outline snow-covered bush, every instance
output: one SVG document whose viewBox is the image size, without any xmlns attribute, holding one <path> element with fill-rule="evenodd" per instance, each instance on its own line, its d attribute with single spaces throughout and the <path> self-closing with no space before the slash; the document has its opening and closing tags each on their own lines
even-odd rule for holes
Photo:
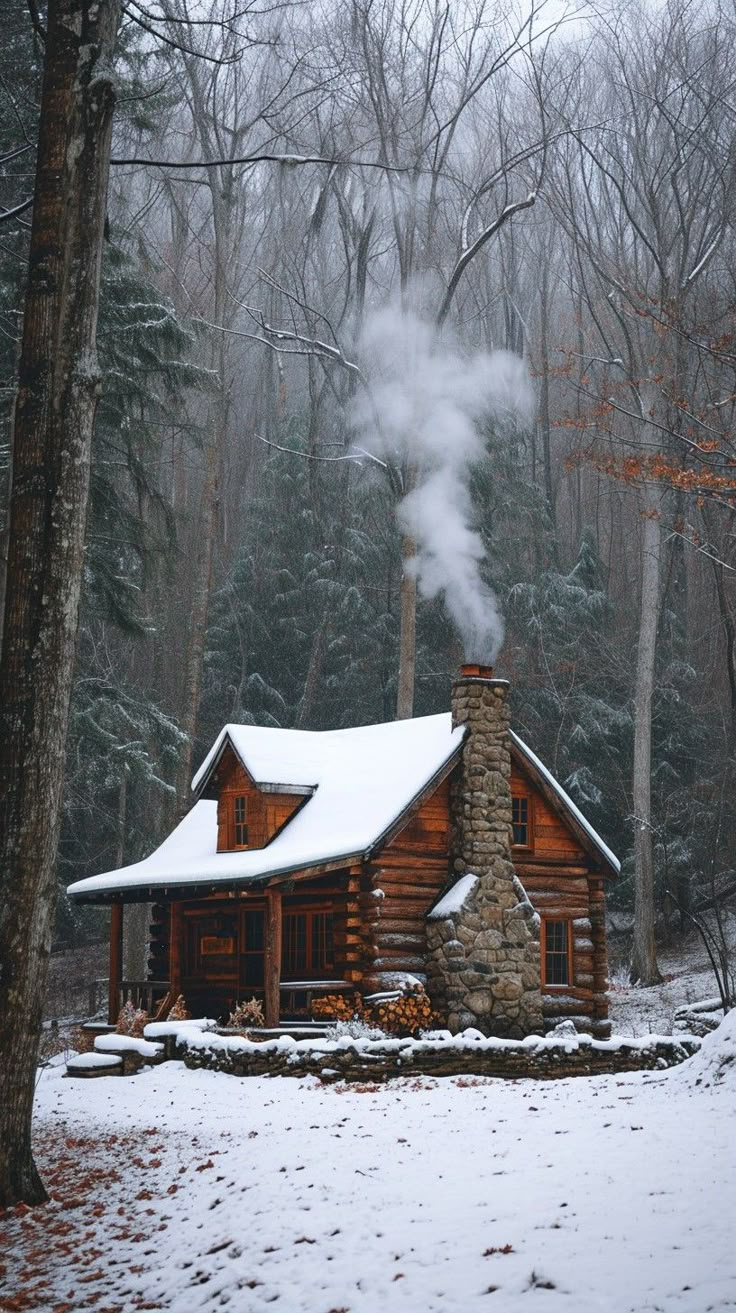
<svg viewBox="0 0 736 1313">
<path fill-rule="evenodd" d="M 356 1039 L 380 1040 L 386 1037 L 385 1032 L 362 1017 L 356 1016 L 350 1019 L 337 1021 L 334 1028 L 334 1038 L 346 1037 Z"/>
</svg>

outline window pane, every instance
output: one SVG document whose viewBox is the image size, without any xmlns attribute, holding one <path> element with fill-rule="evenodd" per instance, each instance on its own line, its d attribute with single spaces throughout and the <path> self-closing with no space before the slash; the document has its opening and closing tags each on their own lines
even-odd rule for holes
<svg viewBox="0 0 736 1313">
<path fill-rule="evenodd" d="M 529 808 L 529 800 L 525 797 L 513 797 L 512 803 L 513 841 L 515 845 L 527 846 L 529 830 L 528 824 Z"/>
<path fill-rule="evenodd" d="M 246 846 L 248 843 L 248 829 L 246 821 L 246 803 L 247 801 L 245 796 L 236 796 L 233 801 L 234 837 L 234 842 L 236 846 Z"/>
<path fill-rule="evenodd" d="M 282 969 L 286 977 L 298 978 L 307 971 L 307 919 L 306 914 L 289 913 L 283 917 L 283 936 Z"/>
<path fill-rule="evenodd" d="M 264 972 L 264 948 L 265 914 L 260 910 L 244 912 L 243 943 L 240 964 L 240 985 L 259 988 L 263 986 Z"/>
<path fill-rule="evenodd" d="M 334 961 L 333 932 L 333 915 L 326 913 L 314 913 L 312 917 L 312 971 L 317 974 L 323 973 L 332 968 Z"/>
<path fill-rule="evenodd" d="M 545 920 L 545 946 L 544 983 L 550 985 L 565 985 L 570 983 L 569 976 L 569 960 L 568 953 L 569 931 L 569 923 L 564 920 L 555 921 Z"/>
<path fill-rule="evenodd" d="M 245 952 L 262 952 L 264 945 L 264 913 L 260 911 L 253 911 L 245 914 Z"/>
</svg>

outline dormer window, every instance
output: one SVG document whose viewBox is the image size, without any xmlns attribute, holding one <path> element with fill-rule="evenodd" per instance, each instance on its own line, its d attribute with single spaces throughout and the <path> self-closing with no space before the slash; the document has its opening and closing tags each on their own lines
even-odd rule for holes
<svg viewBox="0 0 736 1313">
<path fill-rule="evenodd" d="M 513 796 L 512 804 L 513 845 L 517 847 L 532 848 L 532 825 L 531 802 L 529 796 Z"/>
<path fill-rule="evenodd" d="M 248 843 L 247 800 L 244 795 L 236 795 L 232 800 L 232 847 L 246 847 Z"/>
</svg>

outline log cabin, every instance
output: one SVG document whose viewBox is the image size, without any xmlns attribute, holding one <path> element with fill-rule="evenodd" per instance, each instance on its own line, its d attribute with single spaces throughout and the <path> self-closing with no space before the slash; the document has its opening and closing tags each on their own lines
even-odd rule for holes
<svg viewBox="0 0 736 1313">
<path fill-rule="evenodd" d="M 226 1018 L 237 1002 L 254 996 L 262 1001 L 267 1027 L 306 1016 L 318 995 L 386 990 L 413 976 L 426 986 L 438 1017 L 454 1031 L 474 1025 L 485 1033 L 514 1037 L 551 1030 L 563 1019 L 599 1037 L 609 1034 L 604 886 L 618 874 L 619 862 L 545 766 L 509 726 L 508 684 L 488 667 L 467 665 L 453 685 L 451 712 L 385 724 L 318 732 L 226 724 L 193 779 L 194 806 L 158 849 L 142 862 L 76 882 L 68 891 L 74 900 L 111 906 L 109 1018 L 113 1022 L 125 997 L 162 1016 L 181 993 L 191 1013 Z M 121 976 L 124 906 L 137 901 L 153 904 L 148 980 L 128 983 Z"/>
</svg>

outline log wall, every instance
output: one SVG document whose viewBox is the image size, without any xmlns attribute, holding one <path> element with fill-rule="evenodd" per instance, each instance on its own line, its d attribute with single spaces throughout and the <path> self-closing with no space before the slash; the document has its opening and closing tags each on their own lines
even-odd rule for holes
<svg viewBox="0 0 736 1313">
<path fill-rule="evenodd" d="M 531 801 L 531 848 L 514 848 L 513 855 L 515 868 L 535 909 L 543 918 L 571 921 L 571 984 L 564 986 L 543 986 L 543 1012 L 546 1028 L 550 1029 L 563 1018 L 573 1018 L 578 1026 L 601 1036 L 608 1034 L 607 961 L 605 935 L 604 880 L 594 869 L 591 857 L 517 763 L 512 764 L 511 786 L 512 796 L 528 796 Z"/>
<path fill-rule="evenodd" d="M 361 886 L 361 909 L 363 925 L 363 973 L 367 988 L 379 988 L 386 983 L 386 973 L 409 972 L 423 979 L 426 971 L 426 912 L 447 882 L 449 842 L 449 784 L 447 780 L 440 784 L 434 794 L 422 804 L 400 833 L 387 844 L 365 870 Z"/>
<path fill-rule="evenodd" d="M 575 1019 L 579 1027 L 600 1035 L 608 1034 L 607 963 L 605 936 L 604 880 L 572 832 L 515 761 L 511 777 L 512 796 L 530 797 L 532 825 L 530 849 L 513 848 L 513 864 L 535 909 L 545 918 L 571 920 L 571 985 L 543 988 L 543 1013 L 547 1029 L 568 1016 Z M 426 912 L 447 884 L 450 823 L 450 781 L 446 780 L 364 870 L 360 884 L 361 970 L 365 989 L 385 986 L 387 972 L 409 972 L 423 978 L 426 968 Z"/>
</svg>

